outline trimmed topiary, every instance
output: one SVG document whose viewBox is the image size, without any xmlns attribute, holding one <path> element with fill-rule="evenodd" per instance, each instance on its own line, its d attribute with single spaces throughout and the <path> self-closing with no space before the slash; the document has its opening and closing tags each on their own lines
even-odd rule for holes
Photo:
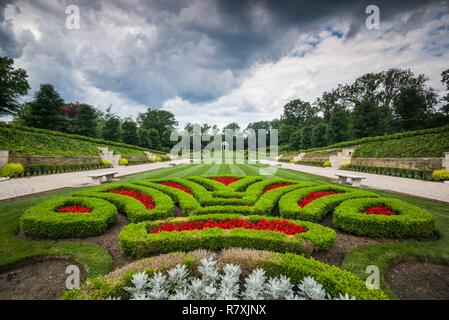
<svg viewBox="0 0 449 320">
<path fill-rule="evenodd" d="M 284 252 L 309 253 L 329 249 L 334 243 L 336 235 L 332 229 L 313 223 L 300 221 L 288 220 L 291 224 L 304 227 L 306 231 L 290 235 L 276 231 L 257 230 L 240 228 L 224 229 L 214 227 L 205 229 L 167 232 L 151 233 L 152 230 L 163 225 L 165 221 L 146 222 L 127 225 L 121 232 L 119 237 L 120 245 L 124 253 L 136 257 L 144 257 L 149 255 L 174 251 L 186 251 L 201 248 L 213 250 L 232 247 L 263 249 Z M 176 225 L 187 222 L 230 221 L 237 218 L 256 223 L 262 220 L 271 221 L 279 221 L 278 218 L 260 216 L 222 215 L 211 215 L 173 219 L 169 221 Z"/>
<path fill-rule="evenodd" d="M 0 176 L 14 178 L 19 176 L 23 174 L 25 169 L 23 165 L 19 163 L 8 163 L 6 164 L 0 168 Z"/>
<path fill-rule="evenodd" d="M 67 238 L 81 238 L 101 235 L 116 221 L 117 215 L 117 208 L 109 202 L 99 199 L 84 197 L 62 197 L 49 200 L 34 206 L 26 211 L 20 219 L 20 229 L 26 234 L 33 237 L 50 239 Z M 86 210 L 75 212 L 71 212 L 71 210 L 62 210 L 58 213 L 58 209 L 70 206 L 80 207 Z"/>
<path fill-rule="evenodd" d="M 337 227 L 346 232 L 358 235 L 380 238 L 425 238 L 431 236 L 434 230 L 434 218 L 430 213 L 424 210 L 396 199 L 378 198 L 364 198 L 345 201 L 336 208 L 334 213 L 333 222 Z M 364 211 L 373 207 L 380 207 L 387 211 L 391 211 L 393 215 L 371 214 L 364 213 Z"/>
<path fill-rule="evenodd" d="M 86 191 L 82 191 L 75 193 L 75 196 L 91 197 L 104 199 L 114 204 L 120 212 L 126 215 L 131 223 L 135 223 L 150 220 L 156 220 L 166 218 L 173 215 L 174 208 L 174 204 L 172 200 L 169 196 L 158 190 L 136 184 L 126 183 L 111 183 Z M 133 190 L 151 197 L 154 202 L 154 208 L 148 208 L 138 200 L 130 196 L 120 194 L 112 193 L 111 190 Z"/>
<path fill-rule="evenodd" d="M 309 221 L 320 221 L 330 213 L 338 205 L 342 202 L 349 199 L 360 198 L 378 197 L 378 195 L 372 192 L 362 191 L 352 188 L 328 184 L 326 185 L 322 185 L 299 189 L 288 193 L 279 199 L 279 206 L 280 216 L 289 219 L 299 219 Z M 334 194 L 322 197 L 315 200 L 302 207 L 297 203 L 300 201 L 312 192 L 328 192 L 326 191 L 337 192 Z"/>
</svg>

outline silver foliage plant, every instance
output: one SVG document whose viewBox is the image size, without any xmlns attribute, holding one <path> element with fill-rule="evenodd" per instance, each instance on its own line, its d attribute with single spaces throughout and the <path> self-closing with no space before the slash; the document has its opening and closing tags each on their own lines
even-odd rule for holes
<svg viewBox="0 0 449 320">
<path fill-rule="evenodd" d="M 265 276 L 265 271 L 259 268 L 254 270 L 241 282 L 241 267 L 234 264 L 226 264 L 220 273 L 216 261 L 210 258 L 203 258 L 200 263 L 198 270 L 201 277 L 192 277 L 185 265 L 178 265 L 165 275 L 160 272 L 155 273 L 150 279 L 145 272 L 135 273 L 132 279 L 132 286 L 123 288 L 131 295 L 131 300 L 236 300 L 240 299 L 249 300 L 327 300 L 353 300 L 356 298 L 349 296 L 346 292 L 333 299 L 313 277 L 305 277 L 298 285 L 296 290 L 290 279 L 283 275 L 273 278 Z M 117 299 L 110 296 L 108 299 Z"/>
</svg>

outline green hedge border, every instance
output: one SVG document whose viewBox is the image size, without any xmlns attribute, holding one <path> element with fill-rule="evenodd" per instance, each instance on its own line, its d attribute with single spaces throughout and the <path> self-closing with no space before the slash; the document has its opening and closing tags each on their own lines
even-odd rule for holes
<svg viewBox="0 0 449 320">
<path fill-rule="evenodd" d="M 334 244 L 336 236 L 335 230 L 314 223 L 292 220 L 288 221 L 306 227 L 308 231 L 291 236 L 278 232 L 243 229 L 239 228 L 227 230 L 215 228 L 201 230 L 174 232 L 163 232 L 156 234 L 150 234 L 147 229 L 157 227 L 166 221 L 153 221 L 127 225 L 120 233 L 119 240 L 122 251 L 126 254 L 135 257 L 143 257 L 155 254 L 166 253 L 174 251 L 187 251 L 201 248 L 213 250 L 234 247 L 260 249 L 284 252 L 309 253 L 316 251 L 327 250 Z M 269 220 L 278 220 L 279 218 L 260 216 L 222 215 L 192 216 L 182 218 L 170 219 L 173 224 L 191 221 L 205 221 L 210 220 L 219 221 L 223 219 L 230 220 L 237 218 L 247 219 L 256 222 L 262 219 Z"/>
<path fill-rule="evenodd" d="M 81 191 L 74 194 L 74 196 L 90 197 L 104 199 L 114 204 L 122 214 L 127 215 L 130 223 L 135 223 L 150 220 L 154 220 L 163 219 L 172 216 L 174 209 L 174 202 L 169 196 L 158 190 L 131 183 L 113 183 L 94 188 L 87 191 Z M 144 205 L 139 201 L 131 197 L 107 192 L 114 189 L 131 189 L 152 196 L 156 206 L 155 209 L 146 209 Z"/>
<path fill-rule="evenodd" d="M 431 236 L 434 231 L 434 218 L 429 212 L 399 200 L 384 198 L 368 198 L 366 199 L 355 199 L 346 201 L 339 205 L 335 210 L 333 218 L 333 223 L 340 229 L 348 233 L 379 238 L 425 238 Z M 397 214 L 393 216 L 373 215 L 368 215 L 361 213 L 364 210 L 376 205 L 385 205 Z"/>
<path fill-rule="evenodd" d="M 390 298 L 382 291 L 378 289 L 368 289 L 364 281 L 352 273 L 337 267 L 301 255 L 278 253 L 263 251 L 265 258 L 260 260 L 250 261 L 254 268 L 263 268 L 269 276 L 275 276 L 284 275 L 290 278 L 294 284 L 298 284 L 305 276 L 310 276 L 320 283 L 332 297 L 336 297 L 341 293 L 347 293 L 359 300 L 386 300 Z M 68 300 L 101 300 L 111 297 L 128 297 L 129 294 L 123 289 L 126 286 L 130 286 L 132 277 L 135 273 L 145 271 L 150 278 L 156 272 L 166 272 L 175 265 L 168 264 L 157 268 L 145 267 L 136 267 L 126 268 L 120 275 L 112 274 L 98 277 L 94 279 L 90 279 L 79 289 L 67 291 L 63 294 L 63 299 Z M 190 253 L 174 252 L 164 255 L 166 261 L 178 261 L 181 255 L 181 263 L 193 270 L 193 266 L 199 264 L 199 259 Z M 152 257 L 134 262 L 136 266 L 142 266 L 151 265 Z M 245 259 L 245 257 L 241 258 L 239 256 L 239 260 Z"/>
<path fill-rule="evenodd" d="M 79 197 L 60 197 L 43 202 L 34 206 L 26 211 L 20 219 L 20 229 L 26 234 L 33 237 L 50 239 L 69 238 L 82 238 L 101 235 L 105 233 L 110 226 L 116 221 L 117 215 L 117 208 L 112 204 L 104 200 L 91 198 Z M 68 205 L 79 205 L 88 207 L 92 209 L 91 213 L 84 214 L 68 213 L 60 213 L 56 212 L 57 208 Z"/>
<path fill-rule="evenodd" d="M 279 206 L 280 216 L 287 219 L 299 219 L 309 221 L 319 221 L 326 217 L 337 205 L 346 200 L 356 198 L 361 198 L 378 197 L 378 195 L 374 193 L 366 191 L 361 191 L 351 188 L 336 185 L 326 184 L 308 188 L 304 188 L 293 191 L 281 197 L 279 201 Z M 302 208 L 298 205 L 298 201 L 305 197 L 311 192 L 320 192 L 322 191 L 332 191 L 343 192 L 340 194 L 331 195 L 317 199 Z"/>
</svg>

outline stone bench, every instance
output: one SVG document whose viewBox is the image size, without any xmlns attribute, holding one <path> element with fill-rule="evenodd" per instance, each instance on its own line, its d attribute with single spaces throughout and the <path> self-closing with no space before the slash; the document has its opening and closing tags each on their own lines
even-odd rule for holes
<svg viewBox="0 0 449 320">
<path fill-rule="evenodd" d="M 94 184 L 101 184 L 101 181 L 104 176 L 106 178 L 106 182 L 110 182 L 114 181 L 114 178 L 117 173 L 118 175 L 118 172 L 103 172 L 105 173 L 101 173 L 88 175 L 93 181 Z"/>
<path fill-rule="evenodd" d="M 174 167 L 178 164 L 175 163 L 169 163 L 170 166 Z"/>
<path fill-rule="evenodd" d="M 0 177 L 0 182 L 9 180 L 11 178 L 7 177 Z"/>
<path fill-rule="evenodd" d="M 347 183 L 347 179 L 350 179 L 351 181 L 351 185 L 354 186 L 358 187 L 361 185 L 361 181 L 364 179 L 366 179 L 367 178 L 362 176 L 358 176 L 347 174 L 336 174 L 336 175 L 338 178 L 338 182 L 342 184 L 346 184 Z"/>
</svg>

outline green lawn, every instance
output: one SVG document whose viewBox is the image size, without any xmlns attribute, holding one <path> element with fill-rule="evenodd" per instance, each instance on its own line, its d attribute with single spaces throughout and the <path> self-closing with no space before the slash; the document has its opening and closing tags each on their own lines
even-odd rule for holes
<svg viewBox="0 0 449 320">
<path fill-rule="evenodd" d="M 78 189 L 58 191 L 0 203 L 0 270 L 6 269 L 21 261 L 51 256 L 70 258 L 85 266 L 90 278 L 111 271 L 112 261 L 110 255 L 105 249 L 96 245 L 71 242 L 35 241 L 23 241 L 16 237 L 19 219 L 22 213 L 28 208 L 39 202 L 55 196 L 70 195 Z M 388 243 L 362 246 L 350 252 L 344 260 L 343 268 L 348 269 L 363 278 L 367 277 L 365 272 L 367 265 L 376 265 L 381 269 L 381 276 L 388 266 L 406 258 L 414 258 L 449 263 L 449 206 L 444 203 L 416 198 L 382 191 L 375 191 L 381 195 L 399 199 L 428 210 L 435 216 L 436 224 L 440 239 L 436 241 L 402 241 L 398 243 Z M 231 174 L 242 175 L 259 175 L 259 165 L 196 165 L 190 164 L 172 168 L 168 168 L 137 174 L 123 178 L 122 181 L 133 181 L 143 179 L 166 177 L 183 177 L 195 175 Z M 331 181 L 325 178 L 283 169 L 279 169 L 275 176 L 287 179 L 312 181 L 320 183 L 327 183 Z M 384 290 L 389 291 L 382 278 L 382 285 Z"/>
</svg>

